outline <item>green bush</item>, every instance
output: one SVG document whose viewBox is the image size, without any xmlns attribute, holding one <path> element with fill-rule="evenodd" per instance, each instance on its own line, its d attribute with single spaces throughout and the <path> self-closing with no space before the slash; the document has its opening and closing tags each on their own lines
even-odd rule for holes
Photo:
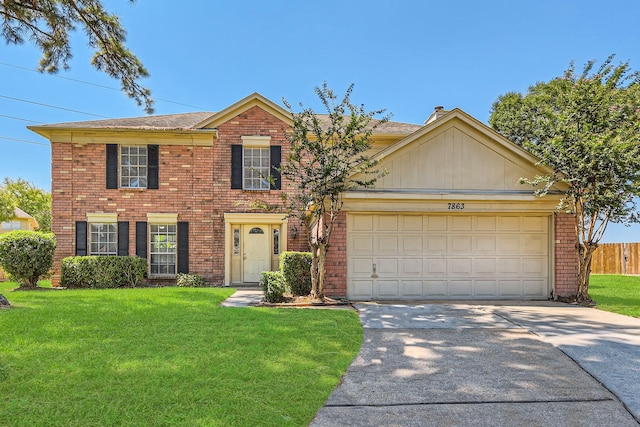
<svg viewBox="0 0 640 427">
<path fill-rule="evenodd" d="M 287 289 L 293 296 L 305 296 L 310 294 L 311 290 L 311 276 L 312 254 L 309 252 L 296 252 L 289 251 L 281 253 L 279 267 L 285 279 Z"/>
<path fill-rule="evenodd" d="M 269 303 L 275 303 L 285 301 L 283 296 L 286 288 L 284 276 L 278 271 L 266 271 L 261 274 L 260 286 L 261 285 L 264 295 L 264 300 Z"/>
<path fill-rule="evenodd" d="M 198 274 L 192 274 L 178 273 L 176 282 L 178 287 L 201 287 L 205 286 L 205 282 L 203 277 Z"/>
<path fill-rule="evenodd" d="M 48 274 L 53 265 L 53 259 L 56 246 L 55 236 L 51 233 L 47 233 L 22 230 L 17 230 L 0 235 L 0 264 L 13 280 L 17 281 L 20 287 L 36 287 L 39 279 Z"/>
<path fill-rule="evenodd" d="M 61 277 L 61 285 L 70 288 L 103 288 L 134 287 L 139 284 L 147 270 L 147 263 L 146 259 L 133 256 L 79 256 L 77 257 L 67 257 L 62 260 Z"/>
</svg>

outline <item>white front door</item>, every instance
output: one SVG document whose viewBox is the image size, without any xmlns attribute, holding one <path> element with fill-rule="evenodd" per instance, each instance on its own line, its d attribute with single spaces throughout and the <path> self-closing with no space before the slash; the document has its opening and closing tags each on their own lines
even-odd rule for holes
<svg viewBox="0 0 640 427">
<path fill-rule="evenodd" d="M 271 270 L 270 265 L 270 250 L 269 227 L 264 225 L 244 225 L 243 242 L 244 253 L 243 254 L 243 282 L 259 282 L 263 271 L 267 271 Z"/>
</svg>

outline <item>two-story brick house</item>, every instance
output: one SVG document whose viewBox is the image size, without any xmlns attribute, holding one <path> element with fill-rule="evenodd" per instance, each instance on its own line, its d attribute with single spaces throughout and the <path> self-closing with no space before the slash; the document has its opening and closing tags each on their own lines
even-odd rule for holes
<svg viewBox="0 0 640 427">
<path fill-rule="evenodd" d="M 255 93 L 215 114 L 207 112 L 55 124 L 28 127 L 52 142 L 53 229 L 58 242 L 54 268 L 58 273 L 62 258 L 74 255 L 137 255 L 148 259 L 148 276 L 153 279 L 173 278 L 177 272 L 201 273 L 210 284 L 238 285 L 258 282 L 262 270 L 276 269 L 280 251 L 307 249 L 300 225 L 277 213 L 260 212 L 247 203 L 257 198 L 277 204 L 281 191 L 295 191 L 278 175 L 277 168 L 289 155 L 285 134 L 292 121 L 286 109 Z M 438 108 L 423 125 L 389 122 L 378 128 L 373 138 L 373 149 L 388 174 L 373 188 L 344 194 L 344 211 L 335 231 L 327 269 L 327 294 L 359 299 L 487 298 L 545 298 L 576 293 L 576 267 L 571 217 L 554 213 L 559 195 L 535 198 L 530 188 L 519 185 L 519 179 L 545 173 L 535 158 L 457 108 L 448 112 Z M 271 174 L 272 182 L 262 178 Z"/>
</svg>

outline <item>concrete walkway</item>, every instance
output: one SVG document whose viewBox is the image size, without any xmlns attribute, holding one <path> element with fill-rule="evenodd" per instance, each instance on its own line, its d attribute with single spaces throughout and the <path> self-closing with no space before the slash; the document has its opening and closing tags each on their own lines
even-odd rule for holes
<svg viewBox="0 0 640 427">
<path fill-rule="evenodd" d="M 312 426 L 462 426 L 475 425 L 498 426 L 637 426 L 640 416 L 640 320 L 592 309 L 551 302 L 528 302 L 462 303 L 388 304 L 364 303 L 355 304 L 364 327 L 364 344 L 341 382 L 315 417 Z"/>
</svg>

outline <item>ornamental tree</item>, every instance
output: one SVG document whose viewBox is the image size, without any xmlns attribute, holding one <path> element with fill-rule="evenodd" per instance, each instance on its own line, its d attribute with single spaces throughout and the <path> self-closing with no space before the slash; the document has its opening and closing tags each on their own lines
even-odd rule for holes
<svg viewBox="0 0 640 427">
<path fill-rule="evenodd" d="M 87 37 L 89 47 L 95 50 L 91 63 L 97 70 L 102 71 L 112 77 L 120 80 L 122 90 L 139 105 L 143 105 L 148 113 L 153 113 L 153 103 L 150 90 L 141 86 L 138 80 L 149 75 L 139 59 L 125 47 L 126 33 L 117 16 L 108 13 L 100 0 L 48 0 L 30 1 L 0 0 L 0 14 L 1 36 L 9 44 L 19 45 L 29 40 L 39 48 L 42 53 L 38 69 L 43 72 L 57 73 L 61 67 L 67 70 L 69 61 L 72 57 L 69 35 L 80 25 Z"/>
<path fill-rule="evenodd" d="M 47 232 L 51 230 L 51 220 L 52 216 L 51 203 L 51 194 L 39 188 L 34 184 L 22 178 L 12 179 L 6 176 L 0 184 L 0 221 L 4 221 L 12 219 L 14 215 L 14 207 L 18 207 L 31 216 L 38 222 L 38 230 Z"/>
<path fill-rule="evenodd" d="M 637 199 L 640 194 L 640 73 L 632 71 L 627 62 L 613 65 L 613 54 L 596 70 L 594 61 L 588 62 L 581 73 L 577 74 L 573 62 L 563 76 L 531 86 L 526 94 L 510 92 L 499 97 L 493 105 L 489 123 L 494 129 L 540 158 L 540 163 L 550 167 L 554 173 L 521 181 L 535 186 L 535 195 L 546 195 L 554 184 L 561 183 L 567 188 L 557 209 L 574 214 L 578 265 L 578 288 L 576 300 L 583 304 L 593 304 L 588 292 L 592 255 L 610 222 L 628 224 L 640 221 Z"/>
<path fill-rule="evenodd" d="M 388 121 L 389 117 L 374 118 L 383 114 L 385 110 L 366 111 L 363 105 L 354 105 L 350 99 L 353 88 L 352 83 L 341 100 L 325 83 L 314 90 L 327 114 L 320 115 L 308 107 L 297 113 L 285 100 L 285 105 L 291 114 L 293 125 L 286 135 L 290 148 L 290 154 L 279 170 L 281 175 L 291 188 L 282 193 L 285 211 L 289 217 L 298 219 L 304 226 L 312 255 L 311 276 L 311 296 L 313 300 L 322 301 L 324 297 L 326 259 L 334 226 L 343 206 L 342 193 L 353 189 L 372 186 L 382 174 L 374 168 L 378 164 L 367 153 L 371 147 L 371 136 L 377 127 Z M 360 173 L 367 179 L 353 179 L 354 173 Z"/>
</svg>

